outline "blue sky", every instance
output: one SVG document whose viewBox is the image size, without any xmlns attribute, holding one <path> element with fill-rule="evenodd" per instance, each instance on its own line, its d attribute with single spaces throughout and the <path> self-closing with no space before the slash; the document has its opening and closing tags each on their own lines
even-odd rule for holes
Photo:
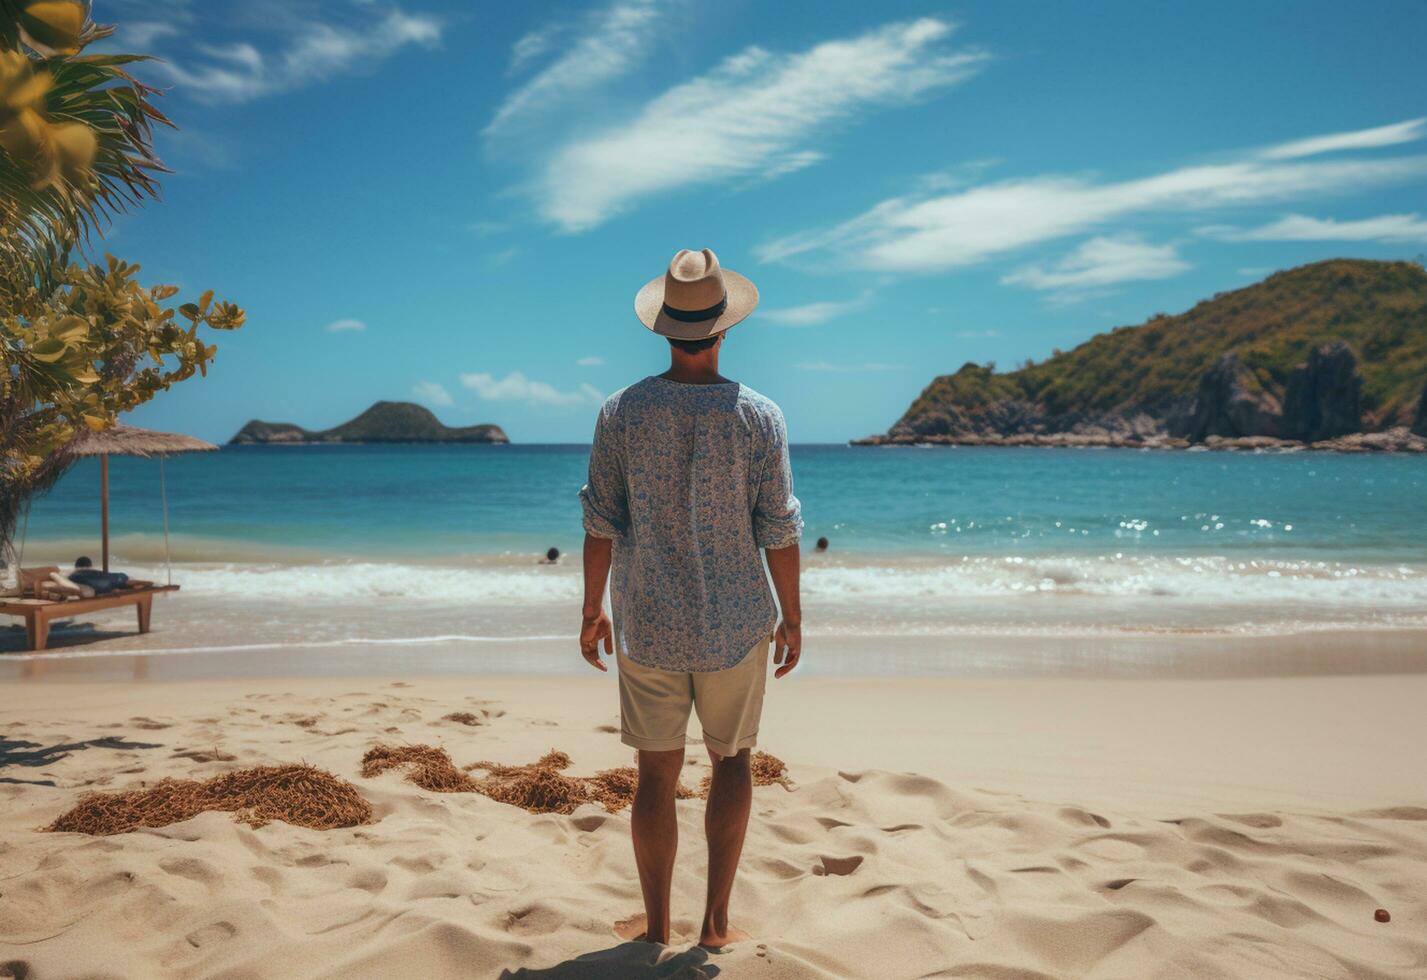
<svg viewBox="0 0 1427 980">
<path fill-rule="evenodd" d="M 885 429 L 934 375 L 990 359 L 1005 367 L 1261 278 L 1273 270 L 1329 257 L 1411 258 L 1427 251 L 1427 70 L 1421 57 L 1427 4 L 1399 3 L 908 3 L 621 0 L 595 4 L 353 0 L 95 0 L 95 18 L 121 26 L 113 47 L 162 56 L 143 76 L 168 90 L 161 103 L 182 131 L 159 136 L 159 151 L 173 168 L 162 201 L 118 220 L 102 247 L 143 265 L 146 280 L 215 291 L 249 310 L 248 326 L 225 336 L 209 379 L 187 382 L 136 412 L 134 422 L 224 440 L 252 416 L 324 428 L 382 398 L 421 400 L 449 424 L 498 422 L 518 441 L 587 441 L 599 398 L 664 366 L 666 348 L 633 319 L 632 296 L 680 247 L 710 247 L 761 287 L 761 309 L 729 335 L 723 370 L 782 403 L 795 441 L 840 441 Z"/>
</svg>

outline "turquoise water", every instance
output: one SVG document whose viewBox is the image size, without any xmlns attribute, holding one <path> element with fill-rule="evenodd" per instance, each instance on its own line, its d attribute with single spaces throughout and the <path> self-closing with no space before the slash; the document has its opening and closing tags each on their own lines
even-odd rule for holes
<svg viewBox="0 0 1427 980">
<path fill-rule="evenodd" d="M 983 448 L 936 449 L 799 446 L 793 452 L 797 495 L 803 500 L 808 540 L 826 535 L 837 553 L 921 556 L 1072 555 L 1240 556 L 1372 563 L 1417 562 L 1427 556 L 1427 457 L 1369 455 L 1206 453 Z M 588 457 L 585 446 L 332 446 L 328 447 L 230 447 L 220 452 L 171 458 L 165 463 L 171 527 L 186 558 L 216 561 L 295 553 L 347 558 L 434 558 L 577 549 L 581 538 L 577 495 Z M 147 557 L 161 534 L 158 462 L 117 457 L 111 461 L 111 533 Z M 28 529 L 31 543 L 96 541 L 98 462 L 86 459 L 33 507 Z"/>
<path fill-rule="evenodd" d="M 805 521 L 804 615 L 825 635 L 926 636 L 1012 634 L 1040 637 L 1213 634 L 1276 635 L 1325 629 L 1427 627 L 1427 457 L 983 448 L 934 449 L 797 446 L 792 454 Z M 166 607 L 164 643 L 206 649 L 220 633 L 228 644 L 257 632 L 292 642 L 342 645 L 355 639 L 406 644 L 464 638 L 566 636 L 580 601 L 578 491 L 586 464 L 586 446 L 327 446 L 323 447 L 241 447 L 166 461 L 175 579 L 183 584 L 182 601 Z M 117 458 L 111 462 L 113 565 L 148 578 L 164 575 L 158 461 Z M 63 563 L 98 550 L 97 463 L 85 460 L 32 509 L 25 563 Z M 553 545 L 569 557 L 554 567 L 536 562 Z M 807 553 L 819 535 L 832 541 L 827 555 Z"/>
</svg>

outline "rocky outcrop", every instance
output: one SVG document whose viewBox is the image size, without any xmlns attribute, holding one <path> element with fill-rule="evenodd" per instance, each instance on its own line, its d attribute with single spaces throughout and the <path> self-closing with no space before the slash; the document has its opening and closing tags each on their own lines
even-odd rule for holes
<svg viewBox="0 0 1427 980">
<path fill-rule="evenodd" d="M 1311 443 L 1358 432 L 1362 429 L 1362 380 L 1356 356 L 1346 343 L 1340 341 L 1313 348 L 1305 362 L 1294 369 L 1288 380 L 1283 404 L 1282 435 Z"/>
<path fill-rule="evenodd" d="M 915 423 L 899 423 L 890 430 L 885 439 L 895 443 L 913 443 L 929 439 L 991 440 L 1054 435 L 1101 437 L 1124 442 L 1134 442 L 1167 434 L 1162 423 L 1143 413 L 1103 412 L 1050 413 L 1044 406 L 1020 400 L 990 402 L 976 408 L 950 407 L 944 415 L 918 418 Z"/>
<path fill-rule="evenodd" d="M 242 427 L 229 442 L 233 444 L 296 444 L 320 441 L 318 434 L 311 432 L 291 423 L 274 423 L 257 420 L 251 420 Z"/>
<path fill-rule="evenodd" d="M 1263 390 L 1236 350 L 1221 355 L 1211 368 L 1201 377 L 1185 434 L 1192 442 L 1202 442 L 1211 436 L 1234 438 L 1256 436 L 1276 436 L 1279 432 L 1281 407 L 1273 395 Z"/>
<path fill-rule="evenodd" d="M 272 423 L 255 420 L 249 422 L 230 440 L 230 444 L 393 443 L 471 443 L 504 444 L 510 440 L 499 426 L 488 424 L 465 427 L 447 427 L 427 409 L 413 403 L 380 401 L 346 423 L 326 430 L 312 431 L 290 423 Z"/>
<path fill-rule="evenodd" d="M 1427 436 L 1415 434 L 1405 426 L 1398 426 L 1387 430 L 1376 432 L 1357 432 L 1311 443 L 1309 449 L 1356 453 L 1369 452 L 1427 452 Z"/>
<path fill-rule="evenodd" d="M 1420 375 L 1403 367 L 1427 363 L 1427 270 L 1415 263 L 1336 259 L 1278 272 L 1261 282 L 1214 296 L 1177 315 L 1156 314 L 1141 325 L 1117 327 L 1039 362 L 1028 361 L 1011 372 L 970 363 L 933 379 L 885 434 L 860 440 L 858 444 L 1095 445 L 1151 446 L 1186 440 L 1205 447 L 1266 451 L 1305 446 L 1338 449 L 1414 449 L 1416 436 L 1427 435 L 1427 395 Z M 1398 438 L 1398 428 L 1415 439 Z M 1382 437 L 1359 441 L 1358 434 Z"/>
</svg>

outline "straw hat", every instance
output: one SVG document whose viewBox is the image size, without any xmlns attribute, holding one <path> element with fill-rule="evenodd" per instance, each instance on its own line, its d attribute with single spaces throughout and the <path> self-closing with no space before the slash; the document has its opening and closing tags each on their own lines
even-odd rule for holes
<svg viewBox="0 0 1427 980">
<path fill-rule="evenodd" d="M 635 296 L 635 312 L 641 322 L 656 334 L 682 340 L 700 340 L 719 334 L 748 316 L 758 304 L 758 289 L 746 277 L 721 267 L 715 254 L 708 248 L 696 253 L 685 248 L 673 257 L 665 274 L 647 283 Z"/>
</svg>

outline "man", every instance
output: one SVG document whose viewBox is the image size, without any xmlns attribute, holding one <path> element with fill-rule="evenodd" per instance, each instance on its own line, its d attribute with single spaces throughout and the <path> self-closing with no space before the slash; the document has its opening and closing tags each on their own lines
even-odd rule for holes
<svg viewBox="0 0 1427 980">
<path fill-rule="evenodd" d="M 756 744 L 771 639 L 778 678 L 795 668 L 801 652 L 798 541 L 803 525 L 792 485 L 785 422 L 775 403 L 719 373 L 719 356 L 726 331 L 754 310 L 759 296 L 751 281 L 720 266 L 712 250 L 676 253 L 665 275 L 648 283 L 636 296 L 635 311 L 643 325 L 670 342 L 670 369 L 613 394 L 601 408 L 594 436 L 587 486 L 582 487 L 585 597 L 580 642 L 583 658 L 604 672 L 599 649 L 617 654 L 623 742 L 638 749 L 639 782 L 631 813 L 633 844 L 645 907 L 645 919 L 620 934 L 661 944 L 669 941 L 671 882 L 678 837 L 675 804 L 690 710 L 697 713 L 713 770 L 705 817 L 709 870 L 700 944 L 715 949 L 747 936 L 729 925 L 728 907 L 751 807 L 750 749 Z M 779 622 L 759 550 L 763 549 L 783 618 Z M 602 608 L 607 579 L 611 588 L 613 624 Z"/>
</svg>

